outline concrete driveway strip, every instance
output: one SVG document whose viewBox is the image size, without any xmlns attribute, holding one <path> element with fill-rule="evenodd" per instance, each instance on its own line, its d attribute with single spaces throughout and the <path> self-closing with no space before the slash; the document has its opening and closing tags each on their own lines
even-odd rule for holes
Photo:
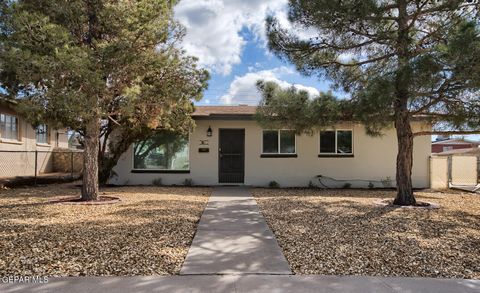
<svg viewBox="0 0 480 293">
<path fill-rule="evenodd" d="M 245 187 L 218 187 L 213 191 L 206 208 L 201 218 L 197 231 L 182 268 L 180 274 L 185 275 L 230 274 L 268 274 L 279 275 L 292 273 L 288 264 L 272 232 L 269 228 L 254 199 L 249 188 Z"/>
</svg>

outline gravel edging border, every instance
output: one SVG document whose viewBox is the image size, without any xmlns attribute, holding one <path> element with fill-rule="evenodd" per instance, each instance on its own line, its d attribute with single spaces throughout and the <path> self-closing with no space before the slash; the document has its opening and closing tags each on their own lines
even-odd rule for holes
<svg viewBox="0 0 480 293">
<path fill-rule="evenodd" d="M 49 201 L 48 203 L 56 204 L 69 205 L 106 205 L 113 204 L 117 203 L 121 201 L 120 198 L 112 196 L 99 196 L 97 201 L 81 201 L 79 197 L 71 197 L 58 200 Z"/>
<path fill-rule="evenodd" d="M 396 208 L 407 209 L 425 209 L 427 210 L 438 209 L 440 208 L 439 204 L 431 202 L 422 201 L 418 201 L 417 204 L 421 204 L 422 205 L 408 206 L 394 205 L 390 199 L 384 199 L 382 200 L 378 200 L 374 202 L 375 204 L 379 206 Z"/>
</svg>

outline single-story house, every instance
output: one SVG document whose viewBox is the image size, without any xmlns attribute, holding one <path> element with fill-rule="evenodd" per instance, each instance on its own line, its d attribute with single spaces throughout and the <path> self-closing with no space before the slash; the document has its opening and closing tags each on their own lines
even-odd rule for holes
<svg viewBox="0 0 480 293">
<path fill-rule="evenodd" d="M 480 146 L 480 142 L 476 141 L 474 141 L 462 138 L 455 138 L 457 139 L 452 139 L 440 140 L 432 142 L 432 153 L 438 153 L 443 152 L 460 149 L 466 149 L 475 148 Z"/>
<path fill-rule="evenodd" d="M 35 151 L 37 151 L 37 168 L 38 173 L 47 173 L 53 171 L 53 161 L 51 157 L 51 152 L 56 149 L 68 148 L 67 129 L 53 129 L 47 124 L 41 124 L 34 128 L 31 124 L 26 121 L 15 109 L 16 102 L 11 100 L 0 99 L 0 178 L 4 178 L 20 176 L 29 176 L 34 175 L 35 169 Z"/>
<path fill-rule="evenodd" d="M 478 147 L 472 147 L 474 148 L 470 148 L 454 149 L 438 153 L 433 154 L 433 155 L 438 156 L 476 156 L 480 157 L 480 148 Z"/>
<path fill-rule="evenodd" d="M 318 174 L 334 182 L 347 183 L 352 187 L 367 187 L 370 182 L 390 182 L 395 185 L 397 142 L 395 130 L 392 126 L 382 137 L 369 137 L 361 124 L 349 122 L 341 123 L 330 129 L 319 130 L 313 135 L 296 135 L 292 129 L 263 129 L 255 120 L 256 106 L 198 106 L 192 116 L 196 123 L 196 127 L 188 137 L 179 137 L 173 138 L 163 135 L 133 145 L 123 154 L 114 170 L 116 176 L 112 177 L 110 184 L 151 184 L 155 180 L 161 178 L 161 182 L 166 185 L 177 184 L 192 180 L 194 185 L 217 185 L 240 184 L 256 186 L 267 186 L 272 180 L 284 187 L 294 187 L 307 186 L 311 182 L 318 186 Z M 413 187 L 422 188 L 429 186 L 429 174 L 428 165 L 431 148 L 430 136 L 415 137 L 414 146 Z M 413 124 L 414 131 L 431 129 L 431 125 L 416 120 Z"/>
</svg>

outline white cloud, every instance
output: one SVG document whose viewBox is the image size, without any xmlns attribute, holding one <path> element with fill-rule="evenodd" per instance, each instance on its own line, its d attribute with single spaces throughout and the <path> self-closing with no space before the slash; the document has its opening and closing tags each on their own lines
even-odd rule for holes
<svg viewBox="0 0 480 293">
<path fill-rule="evenodd" d="M 282 77 L 294 74 L 296 74 L 294 71 L 286 67 L 279 67 L 274 69 L 249 72 L 242 76 L 236 76 L 230 86 L 227 93 L 220 98 L 221 102 L 225 104 L 242 104 L 257 105 L 261 98 L 260 94 L 256 87 L 257 80 L 273 81 L 283 88 L 287 88 L 292 86 L 292 84 L 282 79 Z M 311 96 L 315 96 L 319 94 L 318 90 L 314 88 L 298 84 L 293 84 L 294 87 L 301 90 L 306 90 Z"/>
<path fill-rule="evenodd" d="M 187 28 L 187 34 L 182 44 L 186 51 L 190 54 L 198 57 L 201 65 L 206 67 L 215 72 L 226 75 L 230 74 L 233 66 L 237 64 L 241 63 L 241 53 L 246 42 L 240 33 L 242 28 L 246 27 L 250 29 L 262 43 L 265 41 L 265 18 L 268 14 L 279 15 L 285 15 L 287 0 L 265 0 L 261 1 L 255 0 L 181 0 L 175 10 L 175 17 Z M 281 16 L 283 20 L 286 17 Z"/>
</svg>

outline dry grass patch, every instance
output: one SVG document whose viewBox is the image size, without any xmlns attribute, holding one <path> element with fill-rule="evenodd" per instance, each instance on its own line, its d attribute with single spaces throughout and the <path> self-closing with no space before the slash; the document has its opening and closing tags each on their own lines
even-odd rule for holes
<svg viewBox="0 0 480 293">
<path fill-rule="evenodd" d="M 378 206 L 373 203 L 381 198 L 394 198 L 394 191 L 354 190 L 321 190 L 255 189 L 254 195 L 267 221 L 274 232 L 295 274 L 321 274 L 428 277 L 465 278 L 480 279 L 480 195 L 460 192 L 443 193 L 431 192 L 416 192 L 418 200 L 440 203 L 440 209 L 433 210 L 415 209 L 399 209 Z"/>
<path fill-rule="evenodd" d="M 0 190 L 0 275 L 30 275 L 67 276 L 88 275 L 92 276 L 178 274 L 196 230 L 196 225 L 206 204 L 211 191 L 207 188 L 165 187 L 123 187 L 102 189 L 102 195 L 117 196 L 122 202 L 108 205 L 67 205 L 46 203 L 52 200 L 78 195 L 81 191 L 72 184 L 63 184 L 44 187 Z"/>
</svg>

